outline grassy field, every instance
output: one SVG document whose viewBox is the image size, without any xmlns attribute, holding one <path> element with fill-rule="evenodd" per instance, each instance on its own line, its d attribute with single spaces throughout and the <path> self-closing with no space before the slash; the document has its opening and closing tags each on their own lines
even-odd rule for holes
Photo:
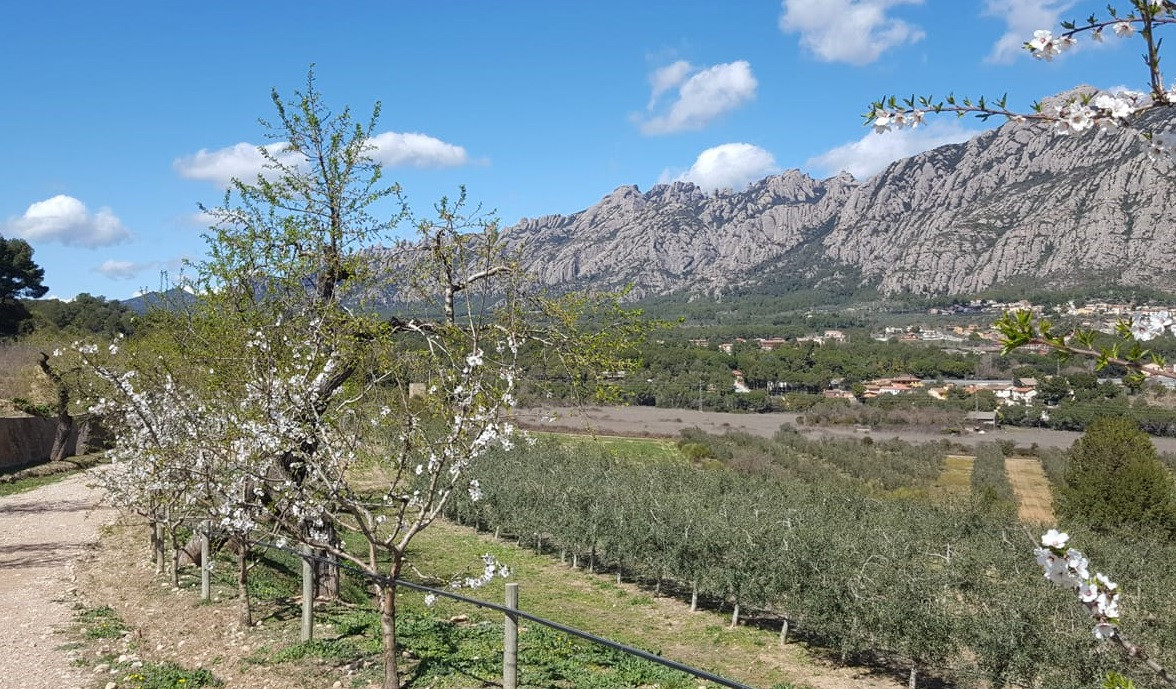
<svg viewBox="0 0 1176 689">
<path fill-rule="evenodd" d="M 1019 518 L 1026 523 L 1041 524 L 1051 524 L 1056 521 L 1052 510 L 1052 492 L 1039 460 L 1033 457 L 1013 457 L 1005 459 L 1005 470 L 1017 501 Z M 931 494 L 941 499 L 956 497 L 966 497 L 971 491 L 971 475 L 974 458 L 966 455 L 947 455 L 942 472 L 931 488 Z"/>
<path fill-rule="evenodd" d="M 897 689 L 898 684 L 887 677 L 812 659 L 804 643 L 781 644 L 775 626 L 728 626 L 729 610 L 690 611 L 687 603 L 628 581 L 618 584 L 614 573 L 591 574 L 560 563 L 554 553 L 542 554 L 464 527 L 438 521 L 414 540 L 409 557 L 420 569 L 407 577 L 442 589 L 451 579 L 481 573 L 481 556 L 489 552 L 512 569 L 508 580 L 519 583 L 519 609 L 763 689 Z M 403 589 L 398 597 L 402 649 L 407 653 L 405 666 L 414 676 L 410 685 L 443 689 L 492 686 L 501 667 L 502 614 L 443 598 L 426 607 L 422 593 Z M 520 686 L 597 689 L 652 685 L 672 689 L 715 686 L 563 635 L 526 621 L 520 624 Z M 315 643 L 270 643 L 259 645 L 247 662 L 259 666 L 279 664 L 289 673 L 293 664 L 341 664 L 379 651 L 377 617 L 352 603 L 319 611 Z M 289 602 L 298 591 L 297 563 L 283 552 L 265 554 L 266 567 L 256 569 L 250 585 L 268 627 L 279 618 L 296 637 L 297 609 Z M 497 579 L 482 589 L 460 591 L 463 595 L 497 602 L 503 600 L 505 580 Z M 218 567 L 217 582 L 229 598 L 232 572 Z M 350 593 L 362 591 L 362 578 L 348 575 Z"/>
<path fill-rule="evenodd" d="M 970 456 L 958 455 L 948 455 L 945 460 L 944 467 L 938 479 L 932 484 L 931 489 L 932 494 L 941 498 L 964 497 L 971 492 L 971 477 L 974 458 Z"/>
<path fill-rule="evenodd" d="M 219 559 L 214 572 L 213 603 L 198 603 L 198 573 L 186 569 L 179 591 L 162 586 L 149 565 L 118 569 L 113 566 L 144 557 L 145 529 L 120 526 L 104 536 L 95 577 L 87 577 L 88 608 L 114 607 L 121 626 L 134 631 L 106 650 L 92 648 L 85 654 L 88 662 L 111 664 L 123 653 L 188 676 L 205 667 L 234 687 L 324 687 L 371 687 L 381 670 L 373 661 L 379 650 L 378 624 L 361 577 L 348 574 L 344 588 L 345 603 L 317 605 L 315 642 L 298 643 L 298 562 L 282 551 L 262 552 L 250 580 L 257 626 L 248 633 L 235 631 L 236 602 L 231 561 Z M 422 570 L 409 577 L 440 586 L 452 576 L 480 572 L 482 553 L 491 553 L 513 569 L 509 579 L 520 584 L 520 609 L 764 689 L 897 689 L 902 684 L 883 670 L 839 667 L 811 654 L 802 642 L 780 643 L 775 625 L 728 627 L 729 610 L 690 611 L 688 603 L 627 581 L 617 584 L 614 573 L 591 574 L 562 565 L 553 553 L 541 554 L 466 528 L 439 522 L 414 541 L 410 559 Z M 400 644 L 408 688 L 471 689 L 492 686 L 501 681 L 502 615 L 445 599 L 428 608 L 419 592 L 404 590 L 398 595 Z M 714 685 L 562 635 L 525 621 L 520 626 L 520 686 L 571 689 L 621 689 L 640 686 L 667 689 L 697 689 Z M 472 598 L 497 601 L 503 598 L 502 578 L 481 589 L 461 591 Z M 434 573 L 447 575 L 443 581 L 427 578 Z"/>
</svg>

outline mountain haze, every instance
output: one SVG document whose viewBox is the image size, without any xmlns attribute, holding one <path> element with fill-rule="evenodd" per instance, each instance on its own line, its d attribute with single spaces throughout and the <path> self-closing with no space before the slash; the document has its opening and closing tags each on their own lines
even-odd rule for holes
<svg viewBox="0 0 1176 689">
<path fill-rule="evenodd" d="M 816 287 L 828 280 L 852 281 L 888 294 L 970 294 L 1015 280 L 1043 287 L 1067 287 L 1108 282 L 1176 291 L 1176 179 L 1171 168 L 1149 161 L 1136 133 L 1124 130 L 1092 131 L 1076 136 L 1055 135 L 1044 125 L 1009 123 L 960 144 L 944 146 L 894 163 L 864 183 L 844 174 L 818 181 L 795 169 L 754 183 L 744 191 L 708 193 L 688 182 L 659 185 L 642 194 L 635 186 L 620 187 L 593 206 L 575 214 L 526 219 L 506 231 L 512 242 L 524 246 L 529 268 L 546 284 L 613 288 L 632 283 L 637 297 L 682 293 L 718 294 L 787 277 L 789 284 Z M 1153 112 L 1148 118 L 1169 128 L 1176 120 L 1169 112 Z"/>
</svg>

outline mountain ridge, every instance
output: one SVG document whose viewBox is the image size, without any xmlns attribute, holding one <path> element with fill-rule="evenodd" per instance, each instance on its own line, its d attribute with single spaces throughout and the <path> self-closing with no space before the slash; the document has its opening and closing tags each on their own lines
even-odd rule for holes
<svg viewBox="0 0 1176 689">
<path fill-rule="evenodd" d="M 679 293 L 717 295 L 785 275 L 794 284 L 816 286 L 830 275 L 847 276 L 886 295 L 971 294 L 1027 277 L 1056 288 L 1080 286 L 1096 276 L 1118 275 L 1118 282 L 1176 291 L 1176 223 L 1170 210 L 1176 201 L 1176 187 L 1169 170 L 1149 161 L 1134 132 L 1127 130 L 1092 131 L 1076 136 L 1055 135 L 1036 124 L 1010 122 L 959 144 L 949 144 L 896 162 L 861 183 L 845 173 L 820 180 L 794 169 L 752 183 L 742 191 L 706 192 L 690 182 L 659 183 L 643 194 L 635 185 L 620 186 L 589 208 L 570 214 L 524 219 L 504 232 L 509 241 L 523 252 L 525 266 L 545 285 L 613 289 L 631 284 L 637 298 Z M 1149 124 L 1170 127 L 1176 119 L 1167 112 L 1148 113 Z"/>
</svg>

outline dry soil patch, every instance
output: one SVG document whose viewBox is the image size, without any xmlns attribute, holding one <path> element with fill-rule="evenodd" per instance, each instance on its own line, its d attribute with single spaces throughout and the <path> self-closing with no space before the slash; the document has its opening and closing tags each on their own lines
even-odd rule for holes
<svg viewBox="0 0 1176 689">
<path fill-rule="evenodd" d="M 1052 491 L 1039 460 L 1035 458 L 1026 458 L 1010 457 L 1005 459 L 1006 473 L 1018 502 L 1018 515 L 1021 520 L 1028 523 L 1043 524 L 1055 524 L 1055 517 L 1052 510 Z"/>
</svg>

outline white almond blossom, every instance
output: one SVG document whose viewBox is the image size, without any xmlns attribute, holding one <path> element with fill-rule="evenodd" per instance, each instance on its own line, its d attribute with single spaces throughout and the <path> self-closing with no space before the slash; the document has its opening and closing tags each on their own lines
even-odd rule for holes
<svg viewBox="0 0 1176 689">
<path fill-rule="evenodd" d="M 1117 634 L 1120 599 L 1117 585 L 1102 573 L 1090 574 L 1088 558 L 1080 551 L 1067 547 L 1069 536 L 1052 528 L 1041 539 L 1042 547 L 1035 549 L 1036 562 L 1043 567 L 1045 578 L 1058 585 L 1073 590 L 1096 622 L 1092 632 L 1099 639 L 1109 638 Z"/>
</svg>

